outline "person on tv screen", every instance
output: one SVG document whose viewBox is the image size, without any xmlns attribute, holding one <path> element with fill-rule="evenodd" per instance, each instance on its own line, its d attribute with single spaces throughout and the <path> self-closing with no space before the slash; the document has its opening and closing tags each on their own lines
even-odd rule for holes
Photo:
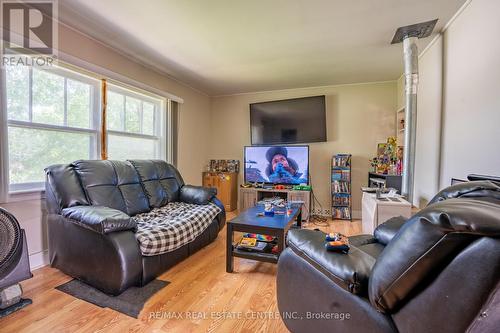
<svg viewBox="0 0 500 333">
<path fill-rule="evenodd" d="M 266 169 L 266 174 L 270 182 L 274 183 L 291 184 L 295 184 L 306 183 L 307 179 L 303 178 L 303 173 L 298 171 L 298 165 L 296 161 L 288 156 L 288 150 L 284 147 L 272 147 L 267 150 L 266 154 L 266 158 L 269 163 Z"/>
</svg>

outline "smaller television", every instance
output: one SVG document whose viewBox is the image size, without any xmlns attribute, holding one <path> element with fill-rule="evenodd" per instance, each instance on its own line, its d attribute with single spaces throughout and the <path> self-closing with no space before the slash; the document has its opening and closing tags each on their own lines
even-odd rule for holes
<svg viewBox="0 0 500 333">
<path fill-rule="evenodd" d="M 288 185 L 309 184 L 309 146 L 246 146 L 244 149 L 244 177 L 245 183 L 259 183 Z"/>
</svg>

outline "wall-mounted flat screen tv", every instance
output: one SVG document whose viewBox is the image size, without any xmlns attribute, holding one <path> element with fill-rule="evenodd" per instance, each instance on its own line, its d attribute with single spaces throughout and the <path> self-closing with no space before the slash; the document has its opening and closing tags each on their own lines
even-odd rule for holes
<svg viewBox="0 0 500 333">
<path fill-rule="evenodd" d="M 244 175 L 245 183 L 264 183 L 293 185 L 305 183 L 309 183 L 309 146 L 245 146 L 244 157 L 245 164 Z"/>
<path fill-rule="evenodd" d="M 325 95 L 257 103 L 250 104 L 251 142 L 254 145 L 262 145 L 321 142 L 327 141 L 326 126 Z"/>
</svg>

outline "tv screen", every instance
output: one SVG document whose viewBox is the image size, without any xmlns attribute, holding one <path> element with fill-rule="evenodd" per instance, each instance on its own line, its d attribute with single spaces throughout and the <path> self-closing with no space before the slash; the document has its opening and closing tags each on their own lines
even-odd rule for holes
<svg viewBox="0 0 500 333">
<path fill-rule="evenodd" d="M 325 96 L 316 96 L 312 97 L 300 98 L 250 104 L 251 143 L 255 145 L 320 142 L 326 141 L 326 125 Z"/>
<path fill-rule="evenodd" d="M 244 177 L 246 183 L 252 183 L 256 182 L 263 183 L 295 185 L 304 183 L 309 184 L 308 170 L 309 168 L 309 146 L 246 146 L 244 153 L 245 168 Z"/>
</svg>

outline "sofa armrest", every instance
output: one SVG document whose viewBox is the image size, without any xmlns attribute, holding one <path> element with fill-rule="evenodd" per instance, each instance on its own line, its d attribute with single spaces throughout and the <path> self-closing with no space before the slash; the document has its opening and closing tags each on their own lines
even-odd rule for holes
<svg viewBox="0 0 500 333">
<path fill-rule="evenodd" d="M 374 231 L 374 238 L 380 243 L 386 245 L 390 242 L 397 233 L 408 219 L 402 216 L 397 216 L 399 217 L 394 217 L 379 225 Z"/>
<path fill-rule="evenodd" d="M 325 247 L 325 234 L 321 231 L 303 229 L 299 230 L 290 230 L 287 235 L 287 243 L 290 249 L 296 254 L 321 272 L 333 282 L 341 288 L 351 293 L 361 295 L 367 294 L 369 278 L 376 259 L 368 254 L 362 251 L 355 246 L 351 246 L 348 254 L 337 253 L 327 251 Z"/>
<path fill-rule="evenodd" d="M 222 229 L 226 223 L 226 211 L 224 205 L 218 198 L 214 196 L 211 200 L 211 204 L 212 203 L 219 207 L 221 210 L 219 213 L 216 218 L 217 218 L 219 225 L 219 231 L 222 230 Z"/>
<path fill-rule="evenodd" d="M 193 204 L 203 205 L 207 204 L 215 197 L 217 193 L 216 189 L 198 186 L 185 185 L 180 189 L 180 193 L 179 200 L 182 202 Z"/>
<path fill-rule="evenodd" d="M 136 222 L 129 216 L 121 211 L 107 207 L 101 206 L 75 206 L 63 209 L 61 213 L 63 217 L 73 220 L 82 226 L 102 234 L 107 234 L 112 232 L 128 230 L 136 230 Z"/>
</svg>

